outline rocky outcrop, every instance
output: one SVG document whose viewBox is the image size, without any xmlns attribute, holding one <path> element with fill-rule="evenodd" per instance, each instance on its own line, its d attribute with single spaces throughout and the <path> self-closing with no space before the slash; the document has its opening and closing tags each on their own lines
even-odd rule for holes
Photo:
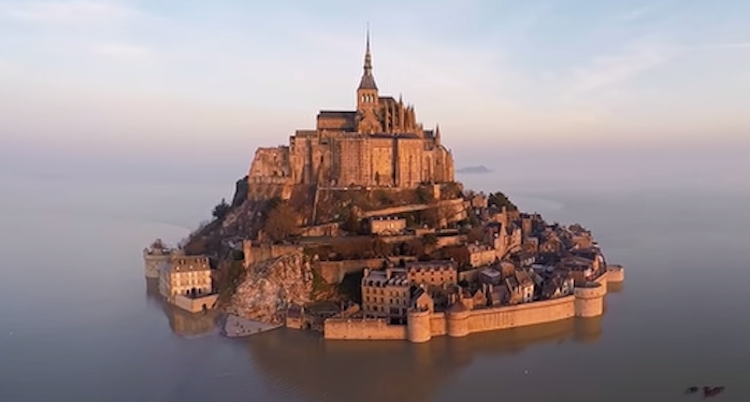
<svg viewBox="0 0 750 402">
<path fill-rule="evenodd" d="M 236 315 L 243 318 L 274 324 L 282 324 L 287 308 L 292 303 L 302 305 L 311 301 L 311 293 L 313 289 L 313 274 L 310 264 L 301 252 L 296 252 L 273 259 L 260 262 L 249 267 L 245 278 L 238 286 L 234 294 L 225 309 L 226 313 Z"/>
</svg>

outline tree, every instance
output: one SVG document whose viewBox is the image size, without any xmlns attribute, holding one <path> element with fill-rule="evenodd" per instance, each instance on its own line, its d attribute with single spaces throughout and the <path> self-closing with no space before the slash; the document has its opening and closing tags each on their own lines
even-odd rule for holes
<svg viewBox="0 0 750 402">
<path fill-rule="evenodd" d="M 418 202 L 421 203 L 425 204 L 430 202 L 433 201 L 433 194 L 431 190 L 431 189 L 426 186 L 419 186 L 416 191 L 416 194 Z"/>
<path fill-rule="evenodd" d="M 482 242 L 484 235 L 484 229 L 481 227 L 474 227 L 468 232 L 467 236 L 467 240 L 469 243 L 473 243 L 478 241 Z"/>
<path fill-rule="evenodd" d="M 512 202 L 509 199 L 505 194 L 498 190 L 497 192 L 489 194 L 488 199 L 488 204 L 496 206 L 500 208 L 504 206 L 506 207 L 508 211 L 515 211 L 519 208 Z"/>
<path fill-rule="evenodd" d="M 443 210 L 439 207 L 437 203 L 432 203 L 429 208 L 423 211 L 422 216 L 422 223 L 427 225 L 432 228 L 436 228 L 440 227 L 442 222 L 445 218 L 445 214 Z"/>
<path fill-rule="evenodd" d="M 229 212 L 231 208 L 224 198 L 222 198 L 221 202 L 215 206 L 212 212 L 212 215 L 217 219 L 223 219 Z"/>
<path fill-rule="evenodd" d="M 438 243 L 438 239 L 436 235 L 432 233 L 428 233 L 423 237 L 423 241 L 425 245 L 432 246 L 436 245 Z"/>
<path fill-rule="evenodd" d="M 295 232 L 297 225 L 297 218 L 296 214 L 286 202 L 281 202 L 271 209 L 269 211 L 263 226 L 263 230 L 275 243 L 285 239 Z"/>
<path fill-rule="evenodd" d="M 353 212 L 349 211 L 341 226 L 341 228 L 347 232 L 354 234 L 359 234 L 363 232 L 363 227 L 362 223 L 358 218 Z"/>
<path fill-rule="evenodd" d="M 372 248 L 377 257 L 390 257 L 392 253 L 392 246 L 379 238 L 373 239 Z"/>
</svg>

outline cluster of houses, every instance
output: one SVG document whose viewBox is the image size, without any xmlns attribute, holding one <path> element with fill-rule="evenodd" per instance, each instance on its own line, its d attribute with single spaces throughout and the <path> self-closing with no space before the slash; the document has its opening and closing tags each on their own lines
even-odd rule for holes
<svg viewBox="0 0 750 402">
<path fill-rule="evenodd" d="M 483 228 L 482 240 L 442 248 L 441 254 L 450 258 L 431 261 L 410 261 L 397 264 L 386 262 L 384 270 L 365 269 L 361 284 L 362 297 L 361 312 L 366 317 L 386 318 L 393 323 L 404 323 L 407 309 L 428 303 L 437 311 L 446 310 L 458 302 L 469 309 L 520 304 L 572 295 L 575 284 L 591 281 L 606 272 L 606 263 L 602 253 L 589 231 L 579 225 L 564 226 L 546 223 L 539 214 L 527 214 L 502 208 L 490 207 L 475 195 L 470 203 Z M 388 235 L 394 229 L 403 231 L 403 223 L 394 218 L 378 220 L 373 226 L 373 231 Z"/>
</svg>

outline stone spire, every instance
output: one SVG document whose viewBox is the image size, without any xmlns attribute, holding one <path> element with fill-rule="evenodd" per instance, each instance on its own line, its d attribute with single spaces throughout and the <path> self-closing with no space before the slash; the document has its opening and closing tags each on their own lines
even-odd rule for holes
<svg viewBox="0 0 750 402">
<path fill-rule="evenodd" d="M 372 74 L 372 58 L 370 48 L 370 40 L 369 23 L 366 36 L 366 49 L 364 61 L 364 72 L 358 89 L 366 89 L 377 90 L 377 87 L 374 78 Z"/>
</svg>

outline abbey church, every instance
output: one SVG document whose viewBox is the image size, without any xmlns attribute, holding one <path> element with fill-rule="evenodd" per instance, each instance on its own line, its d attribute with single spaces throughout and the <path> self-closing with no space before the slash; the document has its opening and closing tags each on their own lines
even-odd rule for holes
<svg viewBox="0 0 750 402">
<path fill-rule="evenodd" d="M 370 186 L 415 187 L 422 183 L 441 183 L 454 181 L 454 167 L 452 155 L 442 144 L 439 128 L 427 131 L 417 120 L 413 106 L 406 106 L 401 99 L 380 95 L 373 75 L 370 42 L 368 32 L 364 62 L 364 71 L 356 92 L 357 111 L 320 111 L 317 116 L 316 129 L 298 130 L 290 137 L 289 145 L 257 150 L 248 175 L 248 183 L 303 184 L 313 184 L 323 187 Z"/>
</svg>

